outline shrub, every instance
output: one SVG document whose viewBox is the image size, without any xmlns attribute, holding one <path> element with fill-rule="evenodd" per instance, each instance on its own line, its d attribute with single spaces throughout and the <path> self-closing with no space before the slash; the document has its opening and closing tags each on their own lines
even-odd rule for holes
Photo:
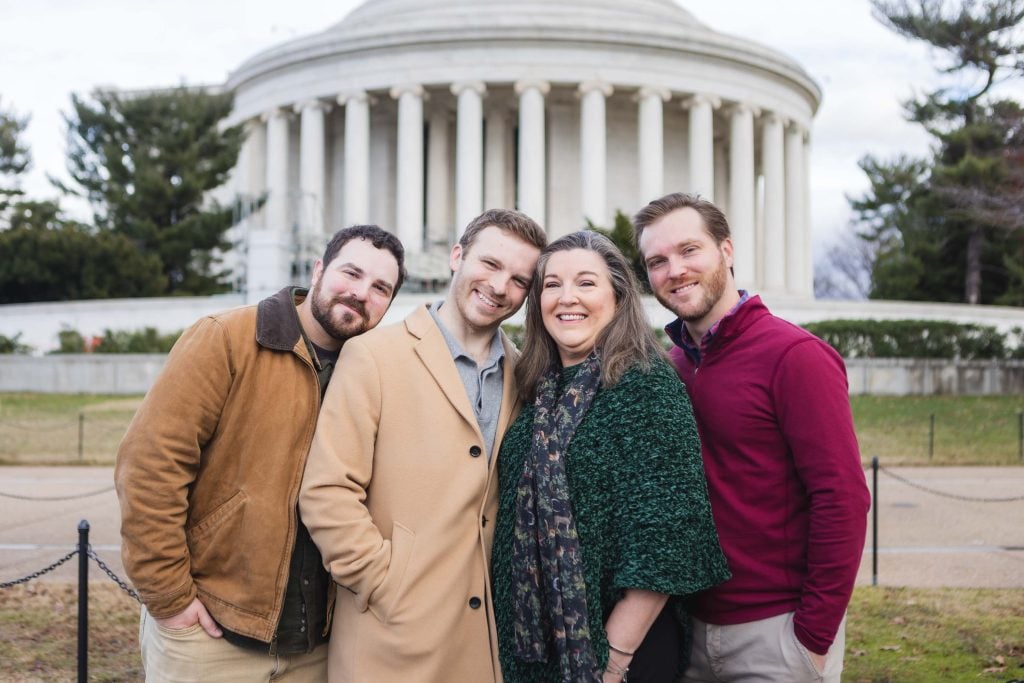
<svg viewBox="0 0 1024 683">
<path fill-rule="evenodd" d="M 945 321 L 901 320 L 831 320 L 807 324 L 805 328 L 831 345 L 844 357 L 889 358 L 937 358 L 973 360 L 1018 357 L 1024 353 L 1020 345 L 1020 336 L 1010 339 L 994 327 L 975 324 L 963 324 Z"/>
<path fill-rule="evenodd" d="M 78 353 L 167 353 L 181 334 L 181 330 L 167 334 L 160 334 L 155 328 L 147 327 L 140 330 L 116 330 L 105 329 L 102 336 L 85 339 L 77 330 L 67 329 L 58 332 L 59 348 L 52 352 L 57 354 Z"/>
<path fill-rule="evenodd" d="M 0 354 L 26 354 L 31 353 L 32 347 L 20 342 L 21 333 L 17 333 L 12 337 L 8 337 L 4 335 L 0 334 Z"/>
</svg>

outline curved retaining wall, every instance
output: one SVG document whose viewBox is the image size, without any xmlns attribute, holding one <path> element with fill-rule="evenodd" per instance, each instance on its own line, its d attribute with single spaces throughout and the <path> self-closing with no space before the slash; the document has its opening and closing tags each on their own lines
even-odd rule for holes
<svg viewBox="0 0 1024 683">
<path fill-rule="evenodd" d="M 846 359 L 851 394 L 897 395 L 928 395 L 937 394 L 970 395 L 1011 394 L 1024 395 L 1024 361 L 953 361 L 917 359 Z M 68 354 L 39 357 L 0 355 L 0 391 L 10 392 L 140 394 L 148 390 L 164 364 L 165 356 L 161 354 Z"/>
</svg>

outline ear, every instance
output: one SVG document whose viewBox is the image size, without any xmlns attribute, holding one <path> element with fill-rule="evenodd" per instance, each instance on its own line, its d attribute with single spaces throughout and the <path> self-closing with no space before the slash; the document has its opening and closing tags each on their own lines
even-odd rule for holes
<svg viewBox="0 0 1024 683">
<path fill-rule="evenodd" d="M 318 258 L 314 264 L 311 276 L 311 291 L 319 283 L 323 276 L 324 268 L 322 260 Z"/>
<path fill-rule="evenodd" d="M 453 247 L 449 259 L 449 266 L 451 271 L 457 271 L 460 267 L 463 254 L 462 246 L 457 243 Z"/>
<path fill-rule="evenodd" d="M 730 268 L 732 268 L 734 264 L 733 245 L 731 238 L 727 238 L 721 242 L 720 248 L 726 260 L 726 265 Z"/>
</svg>

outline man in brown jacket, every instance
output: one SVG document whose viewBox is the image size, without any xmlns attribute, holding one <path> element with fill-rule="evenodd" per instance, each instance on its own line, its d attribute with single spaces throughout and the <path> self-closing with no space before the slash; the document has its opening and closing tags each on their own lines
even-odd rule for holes
<svg viewBox="0 0 1024 683">
<path fill-rule="evenodd" d="M 452 281 L 446 299 L 417 309 L 401 323 L 381 328 L 346 344 L 338 361 L 346 368 L 345 381 L 330 385 L 301 487 L 300 512 L 339 587 L 329 657 L 329 676 L 332 683 L 492 682 L 500 679 L 490 593 L 488 568 L 497 502 L 496 453 L 517 405 L 513 376 L 513 348 L 499 330 L 500 323 L 518 310 L 524 301 L 545 236 L 535 221 L 515 211 L 491 210 L 472 221 L 451 254 Z"/>
<path fill-rule="evenodd" d="M 401 285 L 404 273 L 403 246 L 394 236 L 375 226 L 357 226 L 338 231 L 314 266 L 311 291 L 288 287 L 258 304 L 204 317 L 187 330 L 172 349 L 165 367 L 136 414 L 119 449 L 115 477 L 122 514 L 122 556 L 127 573 L 142 597 L 140 643 L 147 681 L 322 681 L 326 674 L 327 599 L 330 580 L 296 508 L 300 482 L 322 398 L 342 343 L 378 324 Z"/>
</svg>

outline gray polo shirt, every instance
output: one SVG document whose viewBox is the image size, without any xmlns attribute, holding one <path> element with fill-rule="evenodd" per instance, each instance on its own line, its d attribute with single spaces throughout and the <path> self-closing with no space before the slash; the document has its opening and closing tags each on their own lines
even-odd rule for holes
<svg viewBox="0 0 1024 683">
<path fill-rule="evenodd" d="M 438 315 L 438 311 L 444 302 L 440 301 L 430 305 L 428 310 L 442 334 L 452 356 L 466 391 L 469 402 L 473 408 L 482 434 L 484 438 L 487 457 L 491 458 L 503 393 L 503 366 L 505 355 L 500 333 L 496 331 L 492 340 L 488 357 L 481 368 L 472 357 L 464 351 L 460 344 L 444 325 Z"/>
</svg>

